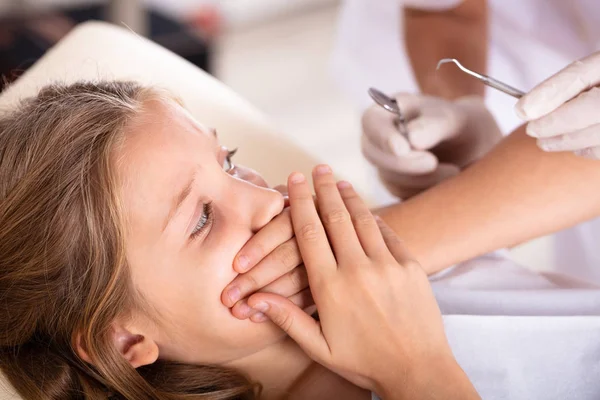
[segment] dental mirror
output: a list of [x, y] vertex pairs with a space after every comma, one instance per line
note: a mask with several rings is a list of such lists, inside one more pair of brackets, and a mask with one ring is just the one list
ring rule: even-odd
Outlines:
[[397, 103], [396, 99], [385, 94], [381, 91], [375, 88], [369, 88], [368, 93], [373, 100], [380, 106], [386, 110], [396, 115], [397, 117], [395, 122], [400, 134], [405, 137], [407, 137], [408, 133], [405, 123], [405, 119]]

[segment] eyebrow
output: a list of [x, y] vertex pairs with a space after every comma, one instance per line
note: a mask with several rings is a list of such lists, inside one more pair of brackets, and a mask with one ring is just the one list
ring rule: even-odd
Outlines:
[[197, 176], [197, 172], [195, 170], [191, 177], [191, 178], [188, 182], [178, 194], [178, 195], [174, 197], [172, 202], [172, 206], [163, 225], [162, 231], [164, 231], [170, 222], [172, 218], [177, 212], [183, 203], [190, 195], [195, 181]]

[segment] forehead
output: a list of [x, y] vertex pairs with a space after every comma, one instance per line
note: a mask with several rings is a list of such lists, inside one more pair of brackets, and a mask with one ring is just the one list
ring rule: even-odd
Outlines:
[[129, 217], [135, 220], [150, 223], [163, 216], [165, 210], [169, 208], [176, 191], [189, 179], [193, 171], [201, 167], [202, 161], [213, 154], [218, 144], [213, 132], [195, 121], [187, 111], [173, 101], [165, 100], [153, 100], [146, 103], [143, 110], [127, 128], [122, 142], [117, 152], [117, 173], [122, 184], [122, 194]]
[[214, 143], [214, 131], [204, 126], [194, 119], [184, 108], [174, 101], [169, 99], [152, 99], [145, 103], [140, 113], [127, 128], [123, 143], [125, 151], [133, 151], [140, 147], [147, 151], [156, 149], [156, 145], [163, 145], [172, 148], [194, 143], [201, 144]]

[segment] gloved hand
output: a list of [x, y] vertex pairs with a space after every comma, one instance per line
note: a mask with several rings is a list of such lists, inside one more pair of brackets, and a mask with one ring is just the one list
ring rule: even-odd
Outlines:
[[403, 93], [395, 95], [397, 102], [406, 119], [407, 139], [400, 134], [395, 122], [396, 117], [376, 104], [366, 110], [362, 118], [363, 133], [362, 140], [362, 150], [367, 160], [377, 167], [384, 184], [391, 193], [400, 198], [405, 199], [433, 186], [446, 179], [459, 173], [461, 169], [483, 156], [502, 138], [501, 131], [479, 96], [467, 96], [454, 101], [423, 95]]
[[581, 60], [576, 61], [537, 86], [519, 100], [515, 108], [516, 112], [520, 117], [529, 122], [527, 126], [527, 134], [538, 139], [538, 146], [545, 151], [573, 151], [577, 154], [587, 158], [600, 159], [600, 89], [595, 86], [600, 84], [600, 51]]

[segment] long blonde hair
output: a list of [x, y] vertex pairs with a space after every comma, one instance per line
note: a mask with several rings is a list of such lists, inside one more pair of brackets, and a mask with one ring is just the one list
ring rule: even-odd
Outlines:
[[[124, 227], [114, 168], [114, 150], [123, 136], [127, 125], [140, 111], [147, 100], [165, 95], [160, 91], [131, 82], [83, 82], [70, 85], [55, 84], [42, 89], [37, 96], [23, 101], [16, 110], [0, 115], [0, 367], [24, 399], [102, 399], [111, 398], [140, 399], [256, 399], [256, 387], [238, 372], [214, 366], [198, 366], [159, 361], [152, 365], [135, 369], [128, 364], [114, 346], [109, 327], [116, 318], [136, 306], [124, 250]], [[78, 334], [94, 365], [84, 362], [73, 347]]]

